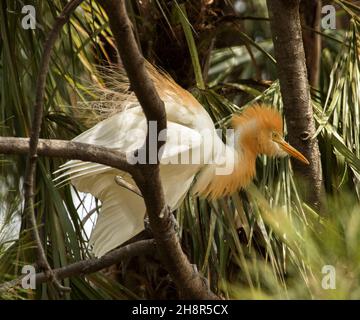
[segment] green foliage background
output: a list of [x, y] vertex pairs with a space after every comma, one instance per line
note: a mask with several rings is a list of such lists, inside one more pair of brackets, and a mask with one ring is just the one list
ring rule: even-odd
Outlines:
[[[321, 31], [323, 48], [321, 56], [320, 86], [311, 90], [322, 159], [325, 189], [325, 209], [321, 214], [310, 208], [301, 198], [301, 181], [294, 180], [289, 159], [274, 160], [264, 157], [258, 158], [256, 179], [248, 189], [225, 199], [210, 202], [188, 196], [177, 213], [183, 247], [189, 258], [208, 279], [213, 291], [225, 298], [245, 299], [360, 299], [360, 182], [360, 72], [359, 7], [352, 2], [334, 1], [337, 7], [338, 29]], [[248, 104], [259, 101], [271, 104], [281, 110], [282, 106], [265, 1], [261, 0], [247, 2], [246, 10], [234, 21], [221, 21], [211, 5], [199, 14], [198, 1], [173, 1], [155, 0], [143, 7], [136, 1], [127, 1], [136, 36], [147, 60], [164, 68], [180, 83], [188, 88], [209, 112], [217, 126], [225, 129], [230, 115]], [[91, 87], [106, 85], [106, 80], [99, 75], [98, 66], [114, 62], [114, 45], [104, 14], [95, 1], [89, 0], [81, 5], [63, 30], [51, 58], [51, 68], [46, 85], [45, 116], [41, 134], [43, 138], [71, 139], [88, 127], [97, 111], [87, 106], [89, 101], [98, 98]], [[0, 135], [5, 136], [27, 137], [29, 133], [31, 114], [33, 108], [36, 77], [46, 36], [66, 1], [29, 1], [37, 10], [37, 25], [35, 30], [24, 30], [21, 26], [21, 1], [5, 0], [0, 6]], [[90, 209], [84, 202], [84, 195], [78, 194], [68, 185], [56, 187], [52, 174], [64, 160], [40, 158], [37, 171], [36, 208], [49, 261], [54, 269], [91, 256], [86, 233], [78, 213]], [[174, 285], [156, 259], [150, 261], [139, 259], [125, 262], [118, 266], [116, 275], [102, 272], [64, 280], [64, 284], [72, 288], [72, 292], [60, 298], [50, 284], [44, 284], [31, 293], [16, 289], [0, 293], [0, 298], [19, 299], [93, 299], [172, 298], [177, 297]], [[26, 158], [18, 156], [0, 156], [0, 283], [20, 275], [22, 265], [34, 263], [34, 247], [22, 216], [22, 181]], [[336, 290], [322, 289], [322, 267], [330, 264], [336, 268]], [[230, 1], [223, 1], [227, 5], [216, 7], [226, 13], [231, 7]], [[170, 39], [168, 49], [163, 46], [164, 39]], [[184, 57], [180, 62], [176, 50]], [[96, 208], [90, 215], [96, 215]]]

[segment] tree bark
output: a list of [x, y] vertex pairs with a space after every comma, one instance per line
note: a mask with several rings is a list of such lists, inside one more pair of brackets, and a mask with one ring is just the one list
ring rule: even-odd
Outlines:
[[[63, 140], [47, 139], [38, 139], [37, 154], [41, 156], [52, 157], [86, 161], [97, 163], [112, 167], [132, 174], [139, 169], [128, 162], [126, 154], [103, 147], [89, 144]], [[30, 149], [29, 144], [29, 138], [5, 137], [0, 137], [0, 154], [28, 155]]]
[[304, 192], [304, 196], [308, 203], [315, 208], [319, 208], [322, 188], [322, 174], [319, 147], [317, 140], [312, 138], [315, 131], [315, 126], [309, 88], [302, 35], [299, 11], [299, 0], [267, 0], [267, 4], [269, 12], [275, 55], [277, 62], [277, 68], [283, 102], [289, 142], [296, 148], [301, 151], [310, 162], [310, 165], [306, 166], [296, 160], [292, 160], [293, 169], [296, 175], [304, 178], [306, 185]]
[[[157, 161], [157, 164], [136, 165], [137, 171], [134, 172], [133, 177], [143, 196], [149, 218], [150, 226], [153, 232], [159, 254], [162, 262], [179, 289], [183, 297], [193, 299], [217, 299], [218, 297], [210, 291], [207, 284], [189, 262], [181, 247], [173, 217], [166, 203], [159, 172], [159, 165]], [[98, 0], [99, 4], [103, 7], [109, 19], [109, 25], [115, 39], [117, 48], [134, 92], [148, 121], [156, 121], [157, 125], [157, 152], [165, 142], [158, 140], [158, 134], [167, 127], [166, 114], [164, 103], [160, 98], [145, 68], [145, 61], [138, 48], [126, 10], [124, 0]], [[149, 139], [150, 132], [148, 128], [146, 141], [143, 147], [148, 151], [155, 146], [150, 144], [154, 137]]]
[[318, 86], [320, 66], [321, 48], [321, 35], [316, 32], [320, 32], [321, 14], [322, 0], [302, 0], [300, 4], [300, 15], [302, 26], [303, 38], [308, 76], [309, 83], [311, 86], [316, 88]]

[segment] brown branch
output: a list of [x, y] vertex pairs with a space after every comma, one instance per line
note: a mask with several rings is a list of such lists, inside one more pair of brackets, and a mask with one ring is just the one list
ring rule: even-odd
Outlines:
[[[183, 252], [177, 234], [173, 216], [166, 205], [162, 185], [160, 178], [158, 164], [153, 165], [147, 164], [138, 166], [140, 171], [133, 176], [144, 198], [149, 218], [151, 228], [153, 232], [162, 261], [164, 265], [184, 297], [192, 299], [213, 299], [217, 298], [210, 290], [199, 274], [192, 266]], [[149, 121], [156, 121], [157, 125], [157, 133], [166, 128], [166, 114], [164, 105], [157, 93], [153, 84], [146, 71], [143, 58], [139, 51], [135, 39], [123, 0], [98, 0], [108, 16], [110, 27], [114, 36], [119, 53], [133, 89], [141, 105], [148, 122]], [[148, 131], [148, 138], [153, 138], [158, 142], [157, 147], [159, 150], [163, 143], [155, 137], [149, 137], [149, 129]], [[147, 151], [155, 146], [149, 145], [150, 139], [147, 139], [145, 146]]]
[[301, 151], [310, 162], [310, 165], [306, 166], [296, 161], [291, 161], [295, 172], [299, 177], [303, 177], [307, 185], [305, 197], [310, 204], [319, 209], [322, 189], [322, 175], [319, 149], [317, 139], [312, 138], [315, 131], [315, 127], [306, 67], [299, 12], [299, 0], [267, 0], [267, 4], [271, 21], [271, 26], [275, 55], [277, 62], [277, 68], [283, 102], [284, 102], [284, 112], [288, 130], [289, 142], [296, 148]]
[[[37, 154], [42, 156], [63, 158], [79, 160], [98, 163], [131, 173], [137, 171], [136, 167], [128, 163], [125, 154], [103, 147], [91, 145], [89, 144], [63, 140], [59, 140], [39, 139], [38, 143]], [[29, 138], [4, 137], [0, 137], [0, 154], [29, 154]]]
[[[122, 63], [126, 71], [133, 90], [143, 109], [145, 115], [148, 121], [155, 121], [157, 124], [157, 131], [158, 135], [163, 129], [166, 129], [166, 114], [164, 104], [157, 93], [154, 85], [147, 73], [145, 66], [145, 60], [139, 51], [134, 35], [132, 31], [131, 23], [127, 15], [124, 1], [102, 0], [97, 1], [102, 5], [109, 18], [109, 24], [115, 38]], [[158, 150], [165, 142], [163, 141], [159, 141]]]
[[[123, 259], [138, 256], [153, 255], [156, 249], [155, 240], [153, 239], [146, 240], [141, 240], [127, 245], [114, 250], [99, 258], [96, 258], [80, 261], [58, 269], [53, 269], [54, 273], [58, 279], [62, 279], [71, 277], [76, 276], [81, 276], [87, 274], [96, 272], [105, 268], [109, 267], [122, 261]], [[45, 273], [40, 273], [36, 275], [36, 283], [39, 284], [47, 281]]]
[[26, 168], [24, 178], [24, 211], [25, 215], [29, 220], [37, 250], [37, 265], [43, 269], [48, 277], [59, 291], [69, 291], [70, 289], [62, 286], [55, 277], [47, 260], [44, 248], [41, 241], [37, 225], [34, 207], [34, 195], [36, 175], [37, 152], [43, 114], [43, 102], [45, 94], [45, 88], [46, 78], [48, 73], [51, 53], [57, 38], [62, 27], [68, 20], [73, 10], [84, 0], [73, 0], [66, 5], [61, 13], [57, 18], [55, 23], [45, 43], [40, 68], [38, 75], [36, 87], [36, 96], [29, 145], [30, 145], [29, 152], [26, 163]]
[[320, 71], [321, 45], [321, 40], [320, 29], [322, 1], [320, 0], [304, 0], [300, 2], [300, 15], [302, 27], [302, 35], [304, 46], [308, 76], [309, 81], [310, 85], [316, 88], [318, 86]]
[[[155, 242], [152, 238], [147, 240], [141, 240], [116, 249], [108, 253], [100, 258], [96, 258], [80, 261], [61, 268], [53, 269], [54, 276], [58, 279], [61, 279], [93, 273], [121, 262], [123, 259], [137, 256], [152, 255], [154, 254], [156, 247]], [[6, 282], [0, 285], [0, 292], [5, 292], [12, 288], [19, 286], [23, 277], [22, 277]], [[48, 281], [48, 277], [44, 272], [36, 273], [36, 286], [44, 282]]]

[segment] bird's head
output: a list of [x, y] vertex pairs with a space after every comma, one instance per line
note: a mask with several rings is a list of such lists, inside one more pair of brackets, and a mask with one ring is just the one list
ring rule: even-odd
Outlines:
[[276, 110], [266, 106], [255, 105], [247, 108], [239, 115], [234, 115], [232, 118], [232, 125], [235, 130], [237, 145], [246, 152], [252, 152], [255, 156], [258, 154], [264, 154], [270, 156], [282, 157], [287, 155], [291, 155], [304, 163], [309, 164], [309, 162], [303, 155], [284, 140], [283, 133], [283, 122], [280, 113]]

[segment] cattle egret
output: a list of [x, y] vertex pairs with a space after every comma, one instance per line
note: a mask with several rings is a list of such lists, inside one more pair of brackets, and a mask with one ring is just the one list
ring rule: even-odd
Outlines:
[[[256, 157], [260, 154], [283, 157], [288, 154], [307, 164], [308, 160], [298, 151], [283, 140], [283, 124], [281, 115], [275, 110], [263, 105], [252, 106], [244, 108], [243, 112], [232, 116], [233, 134], [231, 140], [233, 144], [225, 144], [216, 132], [214, 124], [208, 113], [190, 93], [178, 85], [168, 76], [148, 65], [147, 69], [159, 95], [164, 102], [167, 115], [167, 126], [166, 143], [161, 153], [160, 174], [166, 201], [172, 210], [178, 208], [190, 188], [195, 195], [213, 199], [229, 195], [246, 186], [254, 177]], [[113, 168], [94, 163], [73, 160], [64, 164], [58, 172], [62, 173], [57, 179], [67, 177], [78, 191], [88, 193], [101, 200], [102, 204], [100, 213], [90, 239], [95, 256], [101, 256], [123, 243], [144, 230], [144, 218], [146, 210], [142, 196], [130, 188], [119, 185], [115, 180], [120, 177], [128, 184], [135, 185], [130, 175]], [[147, 125], [141, 106], [133, 94], [124, 95], [114, 92], [118, 99], [111, 99], [122, 103], [120, 111], [100, 122], [74, 139], [74, 141], [106, 147], [129, 154], [143, 145], [146, 137]], [[129, 158], [132, 162], [135, 158]]]

